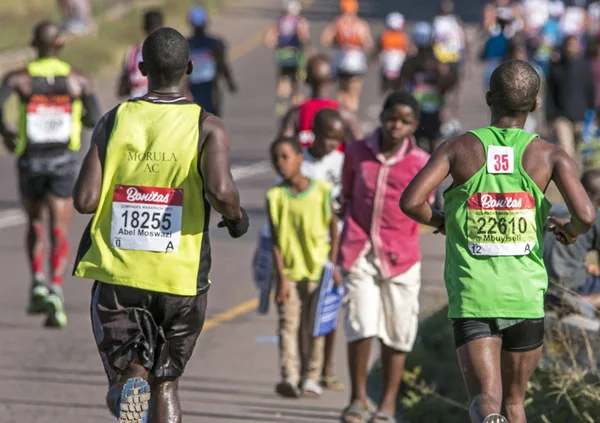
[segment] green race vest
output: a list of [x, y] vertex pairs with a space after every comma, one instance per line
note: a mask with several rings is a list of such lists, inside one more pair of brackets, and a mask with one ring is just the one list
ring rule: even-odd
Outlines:
[[202, 178], [197, 169], [201, 107], [186, 101], [178, 103], [155, 103], [143, 100], [133, 100], [121, 104], [117, 109], [113, 128], [108, 143], [103, 171], [102, 192], [97, 210], [82, 240], [74, 275], [103, 282], [182, 296], [193, 296], [209, 287], [210, 249], [208, 234], [210, 207], [205, 197]]
[[543, 300], [547, 285], [547, 275], [542, 257], [544, 224], [550, 209], [550, 202], [522, 168], [522, 157], [526, 147], [538, 135], [530, 134], [521, 129], [502, 129], [490, 126], [470, 132], [479, 138], [486, 152], [486, 164], [463, 185], [450, 187], [444, 194], [444, 203], [446, 239], [445, 281], [449, 299], [449, 318], [540, 318], [544, 316]]
[[62, 145], [75, 152], [80, 150], [82, 125], [81, 119], [82, 113], [82, 102], [78, 99], [73, 99], [69, 93], [66, 80], [71, 72], [71, 65], [57, 58], [52, 57], [39, 59], [28, 63], [27, 70], [32, 79], [32, 93], [26, 100], [21, 102], [19, 123], [18, 140], [15, 153], [18, 157], [28, 149], [40, 149]]

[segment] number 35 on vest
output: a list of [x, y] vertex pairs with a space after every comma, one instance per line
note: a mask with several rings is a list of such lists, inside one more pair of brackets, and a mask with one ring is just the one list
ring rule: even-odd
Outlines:
[[137, 186], [116, 185], [114, 190], [111, 226], [111, 246], [116, 249], [161, 252], [177, 252], [180, 243], [183, 200], [183, 190], [179, 189]]
[[491, 145], [488, 147], [487, 158], [487, 172], [491, 174], [510, 174], [514, 173], [514, 151], [512, 147], [497, 146]]

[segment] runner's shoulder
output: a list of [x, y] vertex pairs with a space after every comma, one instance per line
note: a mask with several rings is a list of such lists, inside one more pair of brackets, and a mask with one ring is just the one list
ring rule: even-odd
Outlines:
[[212, 140], [213, 139], [223, 143], [229, 148], [230, 142], [227, 128], [223, 120], [215, 115], [204, 110], [201, 118], [202, 130], [200, 134], [201, 139], [199, 140], [202, 146], [208, 139], [210, 135]]

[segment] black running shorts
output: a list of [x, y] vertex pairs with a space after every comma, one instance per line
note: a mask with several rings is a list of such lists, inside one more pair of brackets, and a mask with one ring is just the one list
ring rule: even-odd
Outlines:
[[453, 326], [456, 349], [471, 341], [481, 338], [488, 337], [498, 337], [502, 339], [502, 349], [511, 352], [526, 352], [538, 348], [543, 344], [544, 332], [544, 319], [526, 319], [511, 326], [505, 327], [506, 319], [453, 319]]
[[192, 355], [197, 339], [201, 332], [205, 319], [207, 304], [207, 292], [191, 297], [171, 295], [122, 286], [114, 285], [96, 281], [92, 289], [91, 315], [94, 334], [104, 367], [110, 383], [134, 361], [144, 366], [154, 377], [174, 378], [182, 375], [186, 365]]
[[33, 200], [44, 200], [47, 194], [51, 194], [57, 197], [64, 198], [70, 198], [71, 196], [78, 169], [76, 154], [70, 151], [63, 151], [57, 154], [48, 152], [50, 153], [44, 155], [30, 156], [29, 155], [20, 157], [18, 161], [18, 166], [19, 186], [21, 195], [25, 198]]

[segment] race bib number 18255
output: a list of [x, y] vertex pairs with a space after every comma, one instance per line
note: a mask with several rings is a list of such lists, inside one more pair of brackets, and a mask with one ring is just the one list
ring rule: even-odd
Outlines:
[[177, 251], [180, 243], [183, 200], [183, 190], [179, 189], [136, 186], [116, 185], [114, 191], [111, 227], [111, 245], [115, 249], [162, 252], [172, 252]]
[[537, 237], [535, 206], [535, 201], [532, 195], [526, 192], [518, 192], [514, 193], [477, 193], [468, 198], [467, 211], [467, 233], [468, 249], [473, 256], [519, 256], [529, 254], [536, 245]]

